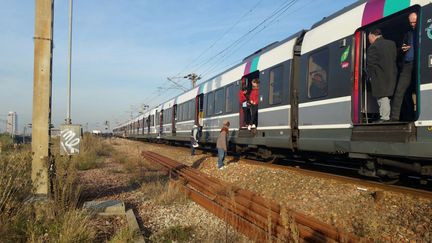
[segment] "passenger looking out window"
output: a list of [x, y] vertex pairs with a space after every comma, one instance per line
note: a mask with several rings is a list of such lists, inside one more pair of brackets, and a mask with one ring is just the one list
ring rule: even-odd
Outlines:
[[308, 70], [308, 98], [317, 98], [327, 96], [328, 88], [328, 82], [327, 78], [328, 68], [328, 48], [319, 52], [313, 54], [309, 57]]

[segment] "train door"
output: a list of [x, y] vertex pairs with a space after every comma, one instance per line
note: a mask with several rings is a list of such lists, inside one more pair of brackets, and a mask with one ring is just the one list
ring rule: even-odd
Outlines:
[[[250, 125], [254, 122], [253, 120], [255, 117], [255, 123], [258, 123], [258, 107], [254, 108], [250, 105], [251, 94], [253, 87], [252, 81], [257, 79], [259, 84], [259, 71], [256, 71], [242, 77], [240, 86], [240, 90], [245, 90], [245, 96], [247, 101], [248, 102], [239, 104], [241, 106], [239, 110], [239, 119], [239, 125], [240, 129], [247, 129], [249, 124]], [[240, 97], [238, 97], [239, 99], [240, 101]], [[256, 126], [259, 124], [255, 124]], [[240, 91], [239, 94], [240, 96]], [[259, 98], [259, 93], [258, 96]]]
[[[412, 69], [409, 73], [408, 84], [404, 91], [399, 90], [398, 85], [407, 81], [401, 81], [406, 72], [405, 67], [406, 61], [406, 53], [401, 49], [406, 40], [405, 36], [410, 30], [410, 25], [409, 16], [413, 13], [419, 15], [418, 6], [410, 8], [369, 24], [357, 30], [354, 36], [355, 45], [353, 58], [354, 56], [352, 107], [352, 119], [354, 126], [352, 130], [352, 141], [364, 141], [395, 142], [406, 143], [415, 140], [417, 131], [414, 122], [419, 118], [419, 110], [417, 106], [419, 98], [418, 95], [420, 77], [417, 72], [418, 64], [418, 46], [419, 28], [415, 29], [411, 28], [413, 35], [412, 43], [414, 52], [411, 61]], [[371, 45], [370, 42], [376, 35], [370, 37], [369, 32], [377, 33], [376, 29], [379, 29], [381, 33], [381, 38], [394, 42], [396, 47], [397, 57], [397, 72], [396, 83], [393, 92], [393, 96], [389, 96], [390, 102], [390, 119], [381, 119], [380, 111], [377, 100], [379, 97], [374, 97], [373, 80], [369, 78], [374, 75], [371, 70], [368, 70], [368, 49]], [[394, 119], [394, 115], [398, 108], [394, 106], [397, 95], [399, 98], [399, 109], [400, 113], [399, 118]]]
[[[385, 124], [396, 123], [407, 123], [415, 121], [419, 116], [417, 105], [418, 103], [419, 78], [416, 70], [418, 66], [418, 41], [412, 44], [414, 58], [410, 61], [413, 68], [409, 71], [408, 83], [404, 85], [406, 83], [407, 69], [406, 52], [402, 51], [402, 46], [407, 42], [406, 37], [406, 33], [410, 31], [410, 26], [409, 17], [411, 13], [418, 13], [418, 8], [412, 8], [397, 14], [392, 15], [375, 23], [370, 24], [356, 31], [354, 38], [355, 39], [354, 60], [353, 80], [352, 113], [352, 120], [355, 125], [371, 125], [378, 124], [383, 125], [383, 121], [380, 118], [380, 110], [377, 101], [378, 97], [374, 97], [373, 93], [371, 75], [367, 67], [368, 48], [370, 48], [369, 33], [377, 28], [381, 31], [382, 37], [395, 43], [397, 52], [397, 58], [396, 62], [397, 68], [397, 74], [396, 83], [393, 92], [393, 96], [390, 96], [391, 110], [390, 120]], [[414, 30], [414, 41], [419, 39], [419, 27]]]
[[160, 137], [163, 133], [163, 116], [164, 110], [161, 110], [159, 114], [159, 135]]
[[171, 122], [172, 126], [172, 136], [175, 136], [176, 134], [176, 129], [177, 113], [177, 105], [176, 103], [173, 107], [172, 112]]
[[150, 116], [150, 114], [147, 118], [146, 124], [147, 126], [147, 133], [149, 136], [150, 132], [150, 123], [151, 125], [150, 118], [151, 120]]
[[204, 94], [199, 94], [201, 95], [196, 96], [195, 103], [195, 124], [197, 124], [199, 126], [203, 126], [204, 110]]

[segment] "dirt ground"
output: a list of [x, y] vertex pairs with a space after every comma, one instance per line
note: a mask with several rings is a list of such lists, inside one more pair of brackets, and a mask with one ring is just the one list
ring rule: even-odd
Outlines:
[[229, 165], [223, 170], [216, 170], [216, 156], [198, 151], [198, 155], [192, 156], [187, 148], [181, 147], [172, 147], [113, 138], [110, 142], [116, 150], [135, 160], [140, 164], [139, 168], [129, 168], [115, 159], [109, 159], [101, 168], [80, 172], [81, 180], [85, 187], [86, 197], [100, 200], [115, 199], [124, 201], [128, 208], [132, 208], [138, 217], [141, 228], [145, 237], [153, 241], [157, 241], [155, 236], [169, 228], [181, 226], [192, 229], [188, 242], [249, 242], [247, 238], [233, 231], [232, 228], [191, 201], [169, 204], [163, 204], [154, 200], [145, 188], [147, 184], [141, 182], [137, 179], [154, 170], [140, 155], [141, 151], [146, 150], [156, 152], [198, 169], [203, 172], [286, 205], [290, 209], [301, 212], [314, 217], [325, 223], [331, 224], [359, 236], [364, 237], [376, 242], [432, 242], [432, 201], [426, 199], [385, 191], [379, 192], [382, 197], [376, 198], [377, 188], [366, 188], [351, 184], [346, 184], [336, 181], [302, 175], [295, 172], [250, 165], [239, 163], [229, 156], [224, 161]]

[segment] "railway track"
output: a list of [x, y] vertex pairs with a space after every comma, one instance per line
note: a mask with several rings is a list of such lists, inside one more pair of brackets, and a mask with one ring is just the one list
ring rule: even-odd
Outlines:
[[[309, 176], [326, 179], [330, 179], [345, 183], [353, 184], [358, 186], [360, 190], [369, 190], [363, 187], [375, 188], [386, 191], [405, 194], [424, 198], [428, 199], [432, 199], [432, 190], [425, 190], [406, 186], [396, 185], [391, 185], [381, 182], [371, 180], [367, 178], [362, 178], [356, 173], [357, 177], [338, 174], [333, 173], [329, 172], [324, 172], [320, 170], [302, 169], [295, 165], [290, 165], [287, 163], [283, 165], [272, 163], [263, 162], [255, 160], [243, 158], [238, 161], [241, 163], [257, 166], [268, 167], [266, 168], [285, 170]], [[215, 151], [207, 149], [201, 148], [200, 149], [208, 153], [212, 153]], [[170, 148], [172, 146], [163, 144], [151, 144]], [[298, 160], [292, 161], [296, 164], [300, 164]], [[188, 149], [183, 147], [183, 149], [188, 150]], [[182, 148], [181, 146], [176, 148]]]
[[336, 227], [323, 223], [305, 215], [282, 207], [276, 203], [244, 189], [238, 188], [217, 179], [210, 177], [199, 171], [176, 161], [153, 152], [143, 151], [142, 156], [163, 166], [169, 174], [171, 178], [180, 180], [183, 186], [183, 190], [191, 199], [217, 216], [232, 225], [234, 228], [243, 233], [253, 240], [270, 242], [289, 239], [293, 236], [291, 224], [295, 224], [299, 237], [307, 242], [359, 242], [361, 239]]
[[386, 191], [412, 195], [413, 196], [421, 197], [429, 199], [432, 199], [432, 191], [423, 190], [401, 186], [393, 185], [388, 185], [383, 183], [357, 178], [350, 177], [334, 174], [319, 171], [303, 169], [297, 167], [286, 165], [281, 165], [259, 162], [253, 160], [247, 159], [243, 159], [239, 162], [251, 165], [258, 166], [266, 167], [274, 169], [286, 170], [305, 175], [310, 176], [326, 179], [330, 179], [338, 181], [344, 183], [348, 183], [353, 184], [359, 186], [359, 189], [366, 190], [368, 189], [360, 187], [368, 187], [377, 188]]

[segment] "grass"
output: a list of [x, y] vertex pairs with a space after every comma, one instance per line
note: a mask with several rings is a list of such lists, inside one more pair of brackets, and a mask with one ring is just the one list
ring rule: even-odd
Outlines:
[[2, 150], [3, 151], [7, 150], [13, 147], [13, 141], [11, 137], [9, 135], [5, 134], [0, 134], [0, 154]]
[[101, 164], [106, 158], [111, 156], [113, 152], [113, 147], [109, 144], [104, 142], [102, 137], [93, 136], [89, 133], [85, 133], [81, 142], [81, 147], [79, 155], [72, 157], [73, 162], [78, 170], [87, 170], [96, 168], [100, 167]]
[[153, 242], [190, 242], [190, 240], [192, 236], [194, 231], [193, 227], [189, 226], [175, 225], [169, 227], [158, 233], [151, 236], [150, 239]]
[[127, 227], [119, 230], [115, 235], [109, 242], [110, 243], [121, 243], [130, 242], [134, 242], [136, 236], [136, 232], [134, 232]]
[[72, 238], [79, 242], [89, 242], [93, 240], [94, 231], [89, 227], [90, 223], [88, 216], [80, 211], [76, 210], [79, 196], [79, 189], [76, 182], [76, 175], [70, 165], [60, 159], [56, 159], [56, 169], [57, 175], [53, 181], [53, 194], [52, 199], [45, 202], [38, 202], [32, 203], [29, 200], [33, 190], [31, 178], [31, 153], [28, 145], [27, 149], [8, 151], [3, 151], [0, 155], [0, 233], [3, 242], [70, 242]]
[[[31, 170], [32, 154], [30, 150], [30, 145], [21, 146], [14, 148], [11, 139], [4, 136], [0, 136], [2, 150], [0, 154], [0, 234], [1, 242], [95, 242], [97, 228], [91, 223], [92, 219], [88, 214], [77, 209], [80, 201], [81, 188], [78, 181], [77, 169], [87, 169], [97, 167], [101, 161], [112, 154], [112, 146], [106, 145], [101, 139], [86, 135], [81, 145], [81, 154], [75, 157], [59, 156], [59, 139], [52, 140], [52, 159], [54, 166], [52, 172], [54, 176], [50, 184], [51, 197], [46, 201], [30, 201], [33, 190], [31, 178]], [[116, 236], [125, 239], [126, 232]]]

